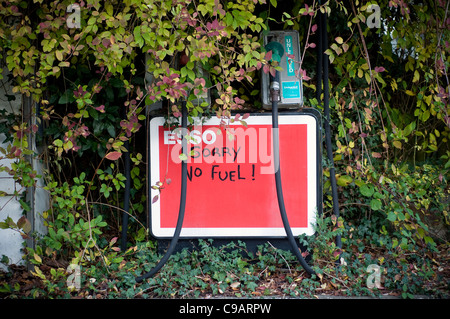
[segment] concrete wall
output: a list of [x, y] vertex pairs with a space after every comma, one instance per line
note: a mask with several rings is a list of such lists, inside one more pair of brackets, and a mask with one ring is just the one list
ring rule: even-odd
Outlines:
[[[48, 209], [49, 205], [49, 196], [43, 188], [44, 184], [43, 180], [38, 180], [36, 187], [26, 189], [22, 189], [7, 172], [0, 172], [0, 191], [6, 196], [0, 196], [0, 221], [4, 221], [9, 216], [15, 223], [23, 214], [23, 210], [17, 198], [14, 194], [17, 191], [21, 194], [26, 191], [26, 197], [32, 208], [26, 217], [31, 222], [32, 228], [31, 232], [46, 233], [46, 230], [43, 224], [42, 212]], [[23, 254], [23, 249], [27, 246], [33, 246], [35, 242], [31, 240], [25, 241], [19, 232], [9, 229], [0, 229], [0, 260], [5, 255], [8, 259], [8, 263], [13, 264], [24, 265]], [[12, 95], [11, 87], [8, 82], [7, 71], [4, 69], [3, 77], [0, 81], [0, 109], [6, 109], [8, 113], [22, 114], [24, 100], [21, 95], [15, 95], [16, 99], [13, 101], [8, 101], [6, 94]], [[42, 169], [43, 165], [37, 158], [33, 157], [32, 162], [33, 167], [41, 176], [43, 173]], [[11, 167], [12, 159], [1, 159], [2, 155], [0, 152], [0, 165]], [[0, 147], [7, 149], [7, 145], [4, 134], [0, 134]], [[0, 263], [0, 270], [7, 270], [7, 265]], [[33, 145], [33, 149], [37, 152], [33, 138], [30, 145]], [[35, 121], [35, 116], [31, 116], [31, 120]]]
[[[20, 189], [20, 186], [16, 184], [12, 178], [5, 172], [0, 172], [0, 191], [6, 193], [6, 196], [0, 196], [0, 221], [4, 221], [9, 216], [15, 223], [22, 215], [22, 209], [17, 198], [11, 195], [16, 191]], [[24, 244], [24, 241], [19, 233], [13, 230], [7, 229], [0, 229], [0, 257], [6, 256], [11, 264], [22, 264], [22, 254], [21, 250]], [[10, 168], [11, 160], [7, 159], [0, 160], [0, 164]], [[7, 144], [3, 143], [5, 136], [0, 133], [0, 147], [6, 148]], [[5, 264], [0, 263], [0, 269], [6, 270]]]

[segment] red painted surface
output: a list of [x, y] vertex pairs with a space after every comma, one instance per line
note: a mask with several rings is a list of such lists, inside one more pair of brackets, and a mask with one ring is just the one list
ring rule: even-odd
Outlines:
[[[283, 227], [279, 211], [276, 193], [271, 146], [272, 134], [271, 125], [260, 125], [233, 126], [235, 139], [231, 143], [225, 131], [217, 126], [201, 126], [201, 131], [191, 133], [194, 142], [200, 141], [203, 133], [209, 130], [204, 136], [205, 140], [198, 144], [189, 144], [188, 148], [192, 151], [188, 166], [187, 200], [183, 228], [222, 228]], [[308, 188], [307, 171], [307, 124], [288, 124], [279, 126], [281, 170], [285, 204], [291, 227], [307, 227]], [[177, 157], [172, 154], [180, 154], [180, 145], [169, 129], [159, 126], [159, 149], [160, 179], [169, 178], [172, 183], [164, 185], [159, 198], [160, 199], [161, 228], [174, 228], [178, 217], [181, 179], [181, 166]], [[216, 137], [215, 143], [210, 143], [214, 132]], [[164, 144], [168, 142], [175, 144]]]

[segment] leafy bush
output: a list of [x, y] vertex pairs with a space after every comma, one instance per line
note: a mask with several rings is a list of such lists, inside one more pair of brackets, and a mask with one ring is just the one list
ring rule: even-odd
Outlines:
[[[264, 275], [283, 267], [293, 256], [265, 246], [260, 254], [247, 260], [237, 256], [243, 247], [218, 250], [204, 243], [201, 253], [181, 252], [169, 265], [174, 272], [181, 269], [186, 272], [172, 283], [162, 275], [144, 284], [141, 291], [136, 290], [132, 276], [156, 263], [157, 257], [153, 242], [143, 243], [148, 234], [140, 222], [146, 210], [145, 147], [142, 127], [146, 119], [144, 106], [163, 100], [163, 112], [169, 117], [179, 117], [179, 101], [186, 98], [190, 116], [216, 115], [226, 123], [232, 120], [231, 112], [244, 107], [258, 110], [258, 72], [272, 72], [276, 66], [269, 63], [267, 53], [261, 46], [259, 35], [269, 29], [293, 28], [300, 31], [303, 51], [299, 74], [305, 86], [306, 105], [322, 110], [323, 106], [314, 83], [317, 55], [313, 50], [319, 43], [316, 20], [319, 12], [328, 16], [330, 46], [325, 52], [330, 61], [330, 105], [334, 163], [324, 162], [324, 215], [318, 220], [316, 240], [306, 241], [314, 262], [319, 263], [317, 282], [304, 277], [298, 269], [280, 274], [289, 284], [282, 286], [285, 294], [313, 293], [319, 289], [345, 289], [349, 293], [373, 294], [365, 285], [365, 270], [370, 263], [382, 263], [386, 273], [385, 286], [401, 290], [405, 296], [423, 291], [423, 286], [435, 273], [425, 254], [434, 254], [448, 243], [448, 217], [449, 121], [448, 45], [450, 38], [446, 5], [442, 0], [429, 3], [381, 0], [364, 3], [359, 1], [293, 2], [288, 11], [274, 0], [200, 1], [83, 1], [77, 9], [71, 6], [73, 1], [13, 0], [0, 3], [0, 56], [11, 75], [12, 92], [28, 96], [39, 106], [40, 123], [31, 125], [21, 118], [3, 113], [0, 130], [12, 145], [0, 150], [0, 157], [15, 160], [10, 170], [0, 165], [24, 188], [36, 185], [37, 174], [26, 158], [34, 153], [27, 137], [34, 135], [47, 149], [44, 156], [49, 164], [45, 188], [51, 196], [51, 207], [44, 215], [49, 231], [27, 255], [34, 266], [33, 274], [43, 282], [47, 293], [59, 296], [65, 293], [66, 265], [45, 268], [47, 261], [60, 259], [82, 266], [88, 278], [83, 294], [109, 290], [114, 296], [196, 296], [200, 293], [234, 292], [241, 295], [258, 294]], [[120, 253], [114, 245], [120, 230], [125, 180], [122, 160], [126, 152], [132, 159], [131, 224], [132, 241], [128, 250]], [[329, 177], [331, 164], [336, 168], [341, 217], [329, 215], [332, 206]], [[18, 230], [24, 236], [31, 236], [26, 218], [15, 221], [7, 218], [0, 222], [0, 227]], [[207, 90], [211, 93], [212, 107], [191, 103]], [[425, 265], [411, 271], [411, 261], [406, 252], [417, 253], [417, 262]], [[334, 237], [342, 235], [343, 248], [336, 247]], [[338, 263], [343, 271], [335, 277], [331, 270]], [[115, 273], [115, 280], [104, 280], [105, 272]], [[21, 203], [24, 210], [31, 208], [22, 197]], [[199, 67], [206, 71], [203, 75], [196, 72]], [[146, 77], [145, 70], [153, 74], [153, 78]], [[35, 134], [44, 127], [43, 134]]]

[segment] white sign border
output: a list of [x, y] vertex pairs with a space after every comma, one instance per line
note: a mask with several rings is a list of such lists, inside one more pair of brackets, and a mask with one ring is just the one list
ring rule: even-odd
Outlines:
[[[315, 233], [314, 227], [318, 211], [317, 202], [318, 181], [317, 176], [318, 166], [322, 164], [317, 162], [317, 120], [313, 115], [306, 113], [295, 115], [279, 115], [279, 125], [294, 124], [298, 125], [307, 124], [307, 169], [308, 190], [307, 227], [293, 227], [292, 232], [294, 236], [298, 236], [302, 234], [309, 236]], [[203, 238], [244, 237], [271, 238], [286, 237], [286, 233], [283, 227], [266, 227], [262, 228], [256, 227], [226, 227], [222, 228], [182, 228], [179, 238]], [[154, 185], [160, 180], [159, 167], [159, 127], [164, 125], [165, 121], [164, 117], [155, 117], [150, 120], [149, 130], [150, 146], [150, 174], [151, 178], [150, 185]], [[160, 222], [161, 210], [160, 199], [151, 205], [151, 232], [154, 237], [162, 239], [173, 237], [176, 228], [160, 228]], [[272, 117], [268, 115], [252, 115], [245, 120], [248, 126], [255, 125], [272, 125]], [[220, 126], [220, 119], [215, 117], [204, 122], [203, 125]], [[150, 200], [155, 196], [159, 194], [159, 190], [151, 189]], [[239, 123], [232, 123], [231, 126], [236, 125], [243, 125]]]

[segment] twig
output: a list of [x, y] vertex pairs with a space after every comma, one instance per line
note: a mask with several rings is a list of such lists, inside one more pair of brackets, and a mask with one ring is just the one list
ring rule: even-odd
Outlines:
[[147, 291], [156, 287], [158, 287], [158, 285], [153, 285], [155, 286], [151, 286], [138, 292], [133, 296], [136, 297], [141, 295]]
[[[374, 92], [380, 117], [381, 123], [383, 130], [383, 132], [386, 136], [385, 126], [381, 112], [378, 102], [378, 100], [377, 87], [379, 91], [379, 88], [377, 84], [373, 75], [370, 60], [370, 58], [362, 29], [360, 25], [359, 21], [355, 24], [357, 24], [358, 29], [362, 43], [362, 45], [364, 50], [364, 54], [369, 70], [370, 80], [370, 93], [371, 95], [373, 91]], [[356, 18], [357, 14], [355, 6], [353, 0], [350, 3], [355, 16]], [[390, 117], [389, 112], [386, 112], [388, 117], [392, 124], [392, 121]], [[386, 106], [386, 104], [382, 95], [381, 96], [382, 101], [385, 106]], [[388, 149], [386, 149], [386, 152], [388, 152]], [[388, 159], [389, 157], [389, 153], [387, 157]]]
[[336, 280], [340, 282], [344, 287], [348, 289], [349, 287], [344, 283], [346, 282], [342, 280], [324, 271], [323, 273], [329, 277], [331, 277], [331, 278]]
[[289, 270], [289, 273], [292, 274], [292, 272], [288, 262], [286, 260], [283, 255], [278, 253], [278, 249], [271, 244], [270, 241], [268, 241], [269, 245], [275, 250], [276, 254], [281, 256], [281, 257], [285, 262]]
[[105, 203], [94, 201], [90, 201], [86, 203], [93, 204], [103, 205], [105, 206], [116, 209], [122, 212], [124, 212], [134, 219], [140, 226], [145, 227], [137, 218], [127, 211], [121, 208], [120, 207]]
[[86, 209], [88, 217], [89, 233], [89, 239], [86, 244], [83, 250], [82, 254], [80, 258], [80, 262], [82, 260], [91, 240], [94, 244], [95, 248], [99, 251], [100, 255], [102, 258], [101, 259], [105, 266], [107, 272], [109, 273], [109, 270], [107, 264], [106, 266], [105, 258], [102, 253], [100, 249], [97, 244], [93, 238], [92, 233], [91, 221], [89, 208], [87, 198], [85, 201]]

